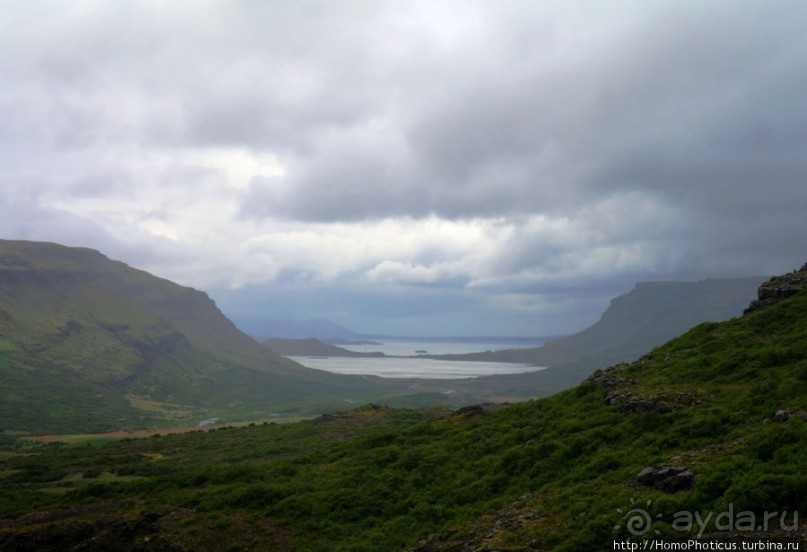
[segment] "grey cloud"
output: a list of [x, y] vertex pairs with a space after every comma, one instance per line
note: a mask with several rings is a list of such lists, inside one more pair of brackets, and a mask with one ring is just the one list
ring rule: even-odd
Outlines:
[[[804, 40], [799, 23], [802, 7], [716, 2], [707, 7], [688, 3], [627, 4], [623, 22], [611, 11], [603, 24], [622, 27], [611, 36], [580, 15], [597, 4], [579, 3], [576, 9], [550, 3], [544, 10], [516, 2], [498, 10], [486, 3], [472, 3], [462, 15], [468, 28], [452, 29], [450, 19], [434, 23], [446, 30], [422, 31], [423, 21], [406, 21], [413, 14], [387, 3], [356, 2], [345, 5], [211, 2], [198, 7], [180, 4], [156, 9], [123, 2], [113, 9], [100, 3], [40, 14], [24, 13], [5, 27], [10, 31], [37, 16], [44, 21], [28, 39], [19, 31], [10, 33], [16, 55], [4, 60], [12, 72], [61, 91], [30, 106], [32, 111], [50, 111], [51, 140], [75, 147], [115, 138], [110, 130], [129, 140], [243, 146], [278, 152], [290, 166], [288, 192], [264, 214], [306, 220], [353, 220], [397, 215], [492, 216], [563, 209], [627, 186], [654, 188], [653, 177], [627, 183], [613, 177], [655, 157], [647, 172], [663, 174], [668, 165], [715, 155], [725, 165], [766, 143], [781, 156], [783, 137], [802, 138], [806, 125], [802, 106]], [[395, 138], [370, 148], [359, 130], [376, 120], [387, 121]], [[708, 172], [663, 187], [712, 186]], [[568, 16], [579, 29], [566, 30], [562, 19]]]
[[0, 180], [0, 187], [4, 192], [0, 197], [0, 234], [4, 239], [46, 241], [52, 241], [68, 245], [83, 246], [92, 246], [108, 250], [116, 250], [120, 244], [113, 240], [102, 227], [88, 218], [77, 216], [62, 210], [46, 207], [39, 202], [38, 194], [42, 192], [37, 189], [34, 182], [14, 183]]
[[[370, 0], [341, 3], [220, 1], [153, 4], [137, 2], [18, 2], [0, 6], [0, 180], [3, 236], [61, 240], [109, 249], [159, 266], [181, 247], [132, 230], [125, 245], [95, 221], [45, 206], [44, 198], [126, 198], [146, 178], [179, 196], [221, 187], [222, 173], [180, 160], [158, 171], [145, 158], [122, 169], [108, 152], [119, 149], [169, 158], [184, 150], [229, 147], [275, 156], [286, 171], [282, 177], [254, 176], [244, 191], [232, 191], [232, 202], [241, 201], [231, 223], [259, 226], [263, 219], [294, 224], [371, 221], [388, 218], [501, 219], [515, 229], [493, 260], [493, 282], [483, 292], [557, 293], [557, 285], [587, 286], [614, 290], [634, 279], [779, 272], [800, 266], [805, 258], [807, 146], [807, 35], [803, 31], [807, 8], [792, 2], [621, 2], [467, 2], [460, 9], [440, 2], [395, 3]], [[536, 215], [570, 223], [562, 239], [518, 224]], [[430, 266], [446, 259], [443, 252], [424, 251], [408, 260]], [[421, 285], [460, 287], [470, 281], [464, 276]], [[294, 281], [305, 269], [291, 266], [278, 272]], [[633, 252], [638, 260], [620, 265], [618, 253]], [[138, 210], [158, 212], [164, 205], [137, 205]]]
[[[448, 56], [452, 64], [425, 62], [419, 73], [404, 65], [405, 77], [420, 83], [430, 78], [436, 81], [418, 93], [393, 94], [381, 87], [374, 94], [391, 96], [380, 112], [376, 103], [369, 103], [364, 118], [389, 118], [398, 136], [382, 147], [369, 147], [350, 129], [360, 125], [361, 119], [340, 129], [342, 142], [337, 149], [317, 133], [304, 154], [291, 159], [287, 193], [264, 211], [267, 216], [327, 221], [368, 219], [389, 216], [427, 216], [434, 213], [445, 217], [502, 216], [539, 212], [556, 213], [630, 189], [646, 190], [692, 210], [705, 201], [716, 201], [740, 180], [762, 182], [794, 162], [792, 176], [797, 179], [804, 169], [792, 142], [781, 147], [783, 141], [801, 138], [807, 117], [798, 99], [804, 83], [797, 66], [805, 61], [805, 40], [793, 14], [718, 2], [708, 9], [689, 4], [648, 13], [618, 40], [588, 43], [583, 40], [569, 63], [546, 62], [534, 51], [511, 56], [513, 45], [474, 60], [476, 50], [470, 42], [467, 57], [460, 48]], [[538, 49], [552, 45], [535, 40], [523, 47]], [[799, 193], [788, 186], [781, 190], [784, 199]], [[748, 193], [750, 203], [758, 194]]]
[[123, 260], [132, 265], [139, 268], [164, 265], [168, 263], [186, 260], [190, 253], [178, 245], [157, 237], [137, 235], [130, 233], [124, 240], [112, 234], [100, 224], [88, 217], [44, 205], [38, 196], [42, 192], [31, 187], [30, 181], [26, 187], [30, 193], [17, 193], [18, 188], [6, 180], [0, 182], [0, 188], [4, 192], [0, 197], [0, 238], [4, 239], [54, 242], [70, 246], [95, 248], [115, 260]]

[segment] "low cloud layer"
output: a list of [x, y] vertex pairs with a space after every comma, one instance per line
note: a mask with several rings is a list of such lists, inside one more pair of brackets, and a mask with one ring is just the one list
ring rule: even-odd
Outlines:
[[210, 292], [233, 316], [331, 318], [361, 331], [422, 329], [426, 333], [547, 334], [573, 330], [596, 319], [609, 298], [640, 280], [772, 274], [800, 266], [807, 256], [807, 155], [807, 73], [807, 8], [784, 2], [515, 2], [468, 2], [461, 8], [446, 2], [255, 2], [223, 0], [161, 4], [134, 2], [19, 2], [0, 5], [0, 237], [52, 241], [100, 248], [108, 255]]

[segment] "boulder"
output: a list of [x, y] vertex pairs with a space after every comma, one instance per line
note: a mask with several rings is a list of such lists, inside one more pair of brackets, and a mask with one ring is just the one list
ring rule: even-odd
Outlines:
[[673, 493], [686, 490], [691, 490], [694, 483], [695, 474], [689, 469], [683, 466], [667, 466], [660, 468], [649, 466], [639, 472], [636, 478], [637, 483], [646, 486], [653, 487], [668, 493]]
[[800, 407], [789, 407], [789, 408], [777, 410], [773, 417], [773, 421], [778, 422], [786, 422], [791, 417], [798, 414], [805, 414], [805, 411]]
[[628, 366], [623, 363], [604, 369], [598, 369], [583, 382], [586, 383], [592, 383], [605, 388], [619, 387], [634, 384], [635, 380], [628, 377], [622, 377], [618, 374]]

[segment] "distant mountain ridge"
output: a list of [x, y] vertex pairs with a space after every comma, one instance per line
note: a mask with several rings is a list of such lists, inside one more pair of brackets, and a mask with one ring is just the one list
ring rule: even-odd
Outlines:
[[381, 358], [387, 356], [381, 352], [357, 352], [348, 350], [313, 338], [303, 339], [293, 339], [271, 338], [261, 342], [273, 351], [284, 356], [317, 356], [340, 357], [367, 358], [365, 357]]
[[586, 360], [590, 365], [634, 360], [653, 347], [657, 346], [703, 322], [717, 322], [741, 315], [743, 310], [754, 296], [758, 287], [768, 277], [751, 277], [735, 279], [714, 279], [691, 282], [640, 282], [627, 294], [614, 298], [598, 322], [579, 333], [550, 342], [538, 349], [530, 359], [547, 365]]
[[289, 339], [355, 339], [359, 337], [356, 333], [345, 327], [330, 321], [322, 319], [304, 320], [258, 319], [235, 319], [234, 322], [241, 331], [258, 339], [274, 338]]

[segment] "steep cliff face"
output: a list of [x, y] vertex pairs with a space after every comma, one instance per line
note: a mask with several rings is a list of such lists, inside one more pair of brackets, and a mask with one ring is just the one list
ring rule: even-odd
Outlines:
[[744, 314], [749, 314], [770, 306], [796, 294], [803, 289], [807, 288], [807, 262], [800, 269], [784, 275], [772, 277], [769, 281], [762, 284], [758, 290], [758, 298], [754, 300], [744, 312]]

